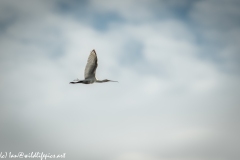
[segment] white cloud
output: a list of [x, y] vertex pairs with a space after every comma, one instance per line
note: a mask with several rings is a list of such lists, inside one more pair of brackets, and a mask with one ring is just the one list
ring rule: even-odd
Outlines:
[[[152, 12], [148, 9], [149, 6], [150, 8], [152, 4], [156, 4], [156, 1], [149, 1], [151, 2], [144, 0], [139, 1], [133, 0], [128, 0], [130, 1], [125, 0], [121, 1], [114, 1], [106, 0], [101, 2], [96, 0], [92, 0], [91, 3], [92, 6], [94, 10], [102, 12], [110, 11], [111, 12], [115, 12], [121, 15], [124, 19], [132, 21], [136, 21], [147, 20], [152, 19], [154, 16]], [[164, 6], [160, 6], [160, 4], [159, 7], [161, 7], [162, 10], [164, 10]]]

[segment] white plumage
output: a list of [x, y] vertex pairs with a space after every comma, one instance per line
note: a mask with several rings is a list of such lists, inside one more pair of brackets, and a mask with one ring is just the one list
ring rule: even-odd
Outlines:
[[85, 72], [84, 75], [85, 79], [83, 80], [81, 80], [77, 79], [69, 83], [74, 84], [78, 83], [91, 84], [97, 82], [97, 83], [110, 82], [118, 82], [116, 81], [109, 80], [107, 79], [101, 80], [97, 80], [95, 74], [96, 74], [96, 70], [98, 65], [98, 61], [96, 51], [94, 50], [92, 50], [88, 58], [87, 64], [85, 68]]

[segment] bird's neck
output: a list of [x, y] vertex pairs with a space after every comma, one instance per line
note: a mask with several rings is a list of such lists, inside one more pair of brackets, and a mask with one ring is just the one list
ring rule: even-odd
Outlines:
[[104, 80], [96, 80], [96, 83], [103, 83], [107, 81]]

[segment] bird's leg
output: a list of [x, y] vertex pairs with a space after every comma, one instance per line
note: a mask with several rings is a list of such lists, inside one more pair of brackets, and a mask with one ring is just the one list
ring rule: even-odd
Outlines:
[[82, 81], [77, 81], [73, 82], [75, 81], [71, 82], [70, 83], [70, 84], [83, 83], [85, 82], [81, 80]]

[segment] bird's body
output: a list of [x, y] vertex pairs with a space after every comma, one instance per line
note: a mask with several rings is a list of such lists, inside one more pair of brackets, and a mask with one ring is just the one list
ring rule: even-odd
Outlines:
[[96, 75], [95, 77], [96, 71], [98, 65], [97, 61], [98, 63], [96, 52], [95, 50], [92, 50], [89, 56], [87, 64], [85, 68], [85, 72], [84, 75], [85, 79], [84, 80], [80, 80], [78, 79], [74, 80], [71, 82], [69, 83], [74, 84], [78, 83], [89, 84], [95, 83], [112, 82], [118, 82], [116, 81], [109, 80], [107, 79], [101, 80], [97, 80]]

